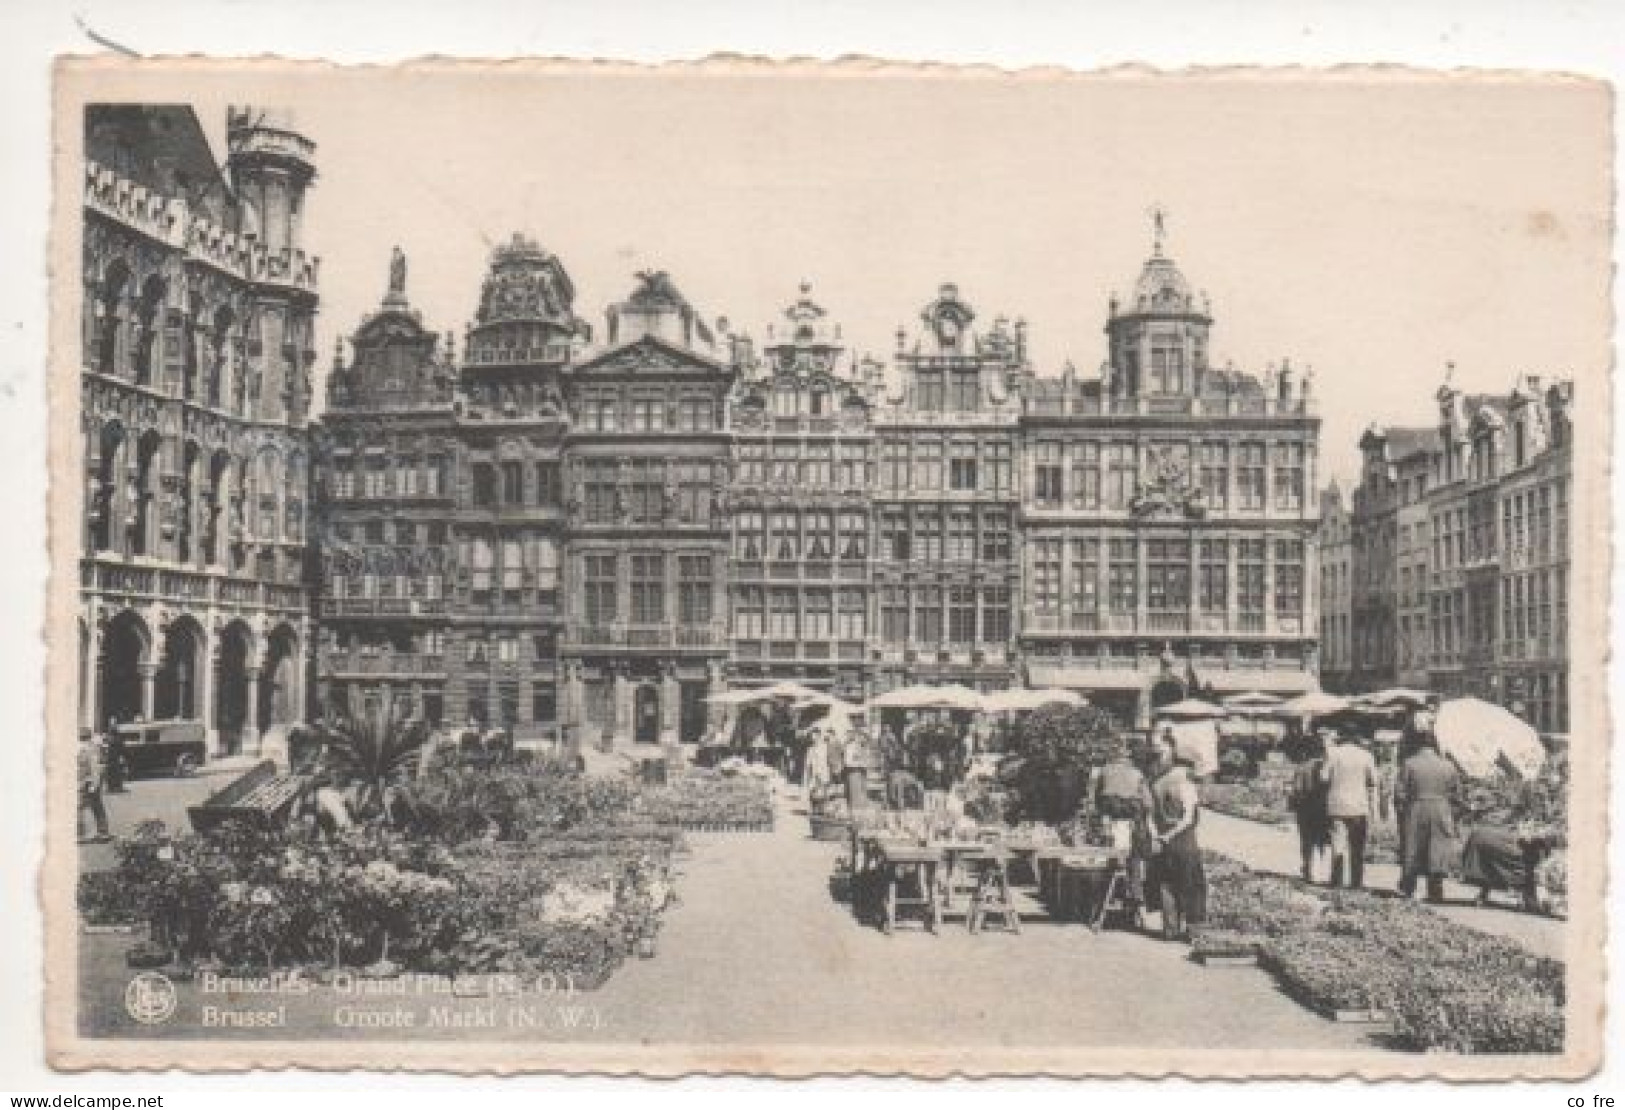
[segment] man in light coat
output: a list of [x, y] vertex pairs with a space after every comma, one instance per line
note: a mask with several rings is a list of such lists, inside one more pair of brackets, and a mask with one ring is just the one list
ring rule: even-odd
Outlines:
[[1363, 884], [1364, 855], [1370, 820], [1376, 809], [1378, 785], [1378, 775], [1373, 757], [1348, 731], [1340, 731], [1321, 768], [1321, 779], [1327, 785], [1326, 810], [1330, 825], [1332, 858], [1330, 886], [1341, 887], [1346, 871], [1351, 889], [1360, 889]]

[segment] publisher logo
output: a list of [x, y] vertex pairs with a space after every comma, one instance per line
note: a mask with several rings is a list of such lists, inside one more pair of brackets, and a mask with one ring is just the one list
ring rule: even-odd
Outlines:
[[125, 1006], [131, 1017], [142, 1024], [153, 1025], [164, 1023], [174, 1015], [178, 1002], [176, 991], [171, 981], [160, 972], [146, 971], [135, 976], [128, 984], [125, 995]]

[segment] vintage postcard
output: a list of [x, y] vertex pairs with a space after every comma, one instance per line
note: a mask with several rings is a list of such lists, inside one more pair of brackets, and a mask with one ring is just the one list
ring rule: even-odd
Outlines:
[[1338, 70], [1064, 73], [733, 61], [663, 67], [525, 62], [383, 66], [67, 59], [56, 70], [51, 382], [50, 846], [45, 872], [49, 1057], [58, 1068], [348, 1067], [618, 1073], [1576, 1077], [1601, 1063], [1605, 833], [1612, 107], [1608, 85], [1557, 75]]

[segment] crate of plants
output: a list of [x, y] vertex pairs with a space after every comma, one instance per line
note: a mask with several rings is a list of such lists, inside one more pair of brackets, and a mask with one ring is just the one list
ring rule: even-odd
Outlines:
[[641, 801], [641, 817], [655, 825], [693, 832], [770, 832], [774, 819], [772, 801], [767, 784], [761, 778], [751, 775], [729, 775], [707, 770], [692, 770], [666, 786], [645, 788]]
[[1217, 968], [1226, 967], [1257, 966], [1260, 958], [1260, 952], [1266, 938], [1261, 935], [1225, 929], [1203, 929], [1192, 938], [1192, 952], [1194, 960], [1204, 966]]
[[1348, 1023], [1384, 1023], [1392, 1019], [1386, 1003], [1392, 994], [1390, 983], [1398, 968], [1386, 950], [1361, 938], [1327, 933], [1311, 933], [1272, 938], [1264, 948], [1265, 963], [1285, 992], [1330, 1020]]

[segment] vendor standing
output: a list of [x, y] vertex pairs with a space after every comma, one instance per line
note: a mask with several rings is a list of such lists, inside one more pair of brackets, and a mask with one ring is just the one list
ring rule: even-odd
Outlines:
[[1126, 872], [1128, 889], [1126, 899], [1135, 909], [1143, 905], [1147, 860], [1146, 826], [1153, 808], [1151, 789], [1146, 777], [1131, 757], [1128, 745], [1120, 738], [1113, 741], [1108, 761], [1092, 772], [1088, 795], [1090, 812], [1105, 825], [1113, 850], [1127, 854]]
[[1164, 940], [1190, 939], [1191, 930], [1205, 924], [1207, 887], [1196, 831], [1200, 808], [1198, 789], [1193, 777], [1195, 762], [1193, 754], [1174, 746], [1172, 762], [1152, 787], [1152, 847], [1156, 851], [1152, 879], [1159, 893]]
[[1407, 897], [1414, 896], [1417, 878], [1426, 877], [1428, 902], [1443, 902], [1443, 880], [1449, 869], [1455, 849], [1456, 832], [1451, 800], [1459, 780], [1455, 766], [1440, 753], [1436, 736], [1425, 732], [1417, 739], [1416, 750], [1406, 761], [1399, 774], [1395, 789], [1396, 801], [1405, 830], [1404, 851], [1399, 891]]

